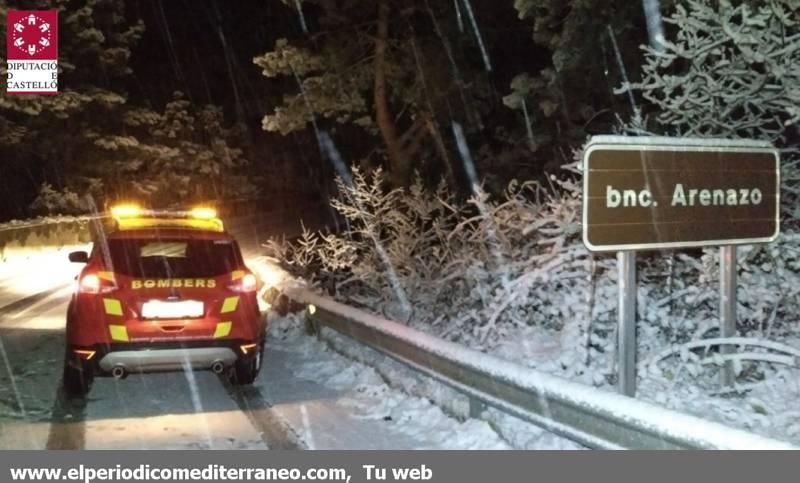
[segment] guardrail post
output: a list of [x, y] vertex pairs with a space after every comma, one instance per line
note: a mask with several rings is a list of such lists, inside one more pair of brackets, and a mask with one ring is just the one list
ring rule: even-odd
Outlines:
[[[736, 336], [737, 308], [737, 250], [735, 246], [729, 245], [720, 247], [720, 337], [727, 338]], [[720, 371], [720, 381], [722, 388], [734, 385], [735, 380], [735, 373], [732, 361], [726, 361]], [[734, 347], [727, 344], [721, 344], [719, 350], [722, 355], [734, 353]]]
[[[323, 341], [322, 326], [321, 321], [317, 320], [315, 317], [317, 310], [316, 306], [312, 304], [307, 304], [304, 311], [304, 315], [306, 334], [310, 336], [316, 336], [317, 340]], [[290, 307], [297, 303], [293, 300], [290, 300], [289, 305]], [[290, 311], [294, 313], [294, 310]]]
[[475, 419], [480, 418], [482, 414], [487, 408], [485, 403], [479, 399], [472, 396], [468, 396], [469, 402], [469, 417]]
[[620, 393], [631, 397], [635, 397], [636, 387], [636, 353], [637, 349], [636, 330], [636, 295], [637, 291], [636, 274], [636, 251], [621, 251], [617, 253], [618, 277], [618, 329], [617, 333], [618, 369], [618, 389]]

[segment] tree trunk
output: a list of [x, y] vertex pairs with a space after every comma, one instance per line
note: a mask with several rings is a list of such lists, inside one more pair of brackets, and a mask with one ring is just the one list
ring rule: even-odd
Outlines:
[[388, 106], [386, 82], [386, 55], [388, 39], [389, 18], [390, 10], [387, 0], [378, 0], [378, 29], [375, 47], [374, 72], [374, 97], [376, 120], [387, 149], [387, 154], [389, 158], [392, 184], [396, 187], [408, 185], [410, 177], [410, 163], [408, 157], [404, 151], [399, 138]]
[[445, 166], [449, 183], [451, 187], [459, 191], [461, 190], [457, 180], [454, 167], [449, 155], [442, 135], [438, 127], [437, 122], [434, 118], [429, 118], [427, 122], [427, 128], [430, 135], [433, 139], [435, 148], [442, 162]]

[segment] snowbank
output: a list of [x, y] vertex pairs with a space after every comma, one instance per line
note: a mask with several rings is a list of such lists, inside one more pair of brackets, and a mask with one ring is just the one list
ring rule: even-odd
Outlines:
[[[668, 410], [640, 401], [634, 400], [609, 392], [562, 379], [461, 346], [380, 317], [374, 316], [312, 293], [303, 284], [282, 273], [274, 278], [284, 291], [294, 299], [310, 304], [321, 310], [346, 317], [355, 324], [366, 326], [397, 339], [407, 342], [427, 353], [444, 357], [466, 367], [492, 374], [499, 381], [508, 381], [520, 387], [528, 388], [549, 404], [556, 401], [575, 407], [583, 407], [638, 428], [656, 428], [670, 439], [681, 441], [694, 441], [698, 444], [718, 448], [750, 449], [782, 446], [779, 442]], [[477, 415], [466, 397], [446, 386], [407, 368], [377, 352], [329, 330], [322, 329], [321, 335], [338, 351], [375, 368], [386, 380], [408, 392], [434, 401], [451, 413], [464, 418]], [[542, 438], [549, 438], [551, 446], [558, 439], [540, 429], [495, 411], [484, 411], [482, 416], [488, 419], [506, 440], [518, 447], [538, 447]], [[263, 257], [255, 265], [257, 271], [280, 273], [280, 269]]]
[[323, 310], [344, 317], [353, 324], [367, 326], [374, 330], [413, 345], [424, 353], [442, 357], [470, 370], [492, 375], [493, 380], [507, 382], [536, 394], [546, 407], [554, 405], [553, 412], [557, 411], [556, 404], [589, 411], [602, 419], [663, 436], [666, 445], [668, 441], [688, 442], [691, 446], [722, 449], [792, 449], [791, 445], [760, 437], [753, 434], [665, 409], [651, 404], [562, 379], [490, 356], [418, 331], [398, 323], [377, 317], [314, 294], [306, 290], [294, 288], [288, 291], [291, 297], [315, 306], [317, 311]]
[[325, 341], [304, 334], [302, 317], [292, 314], [286, 317], [272, 317], [267, 353], [280, 355], [285, 365], [265, 365], [270, 375], [260, 380], [276, 411], [289, 422], [301, 435], [303, 441], [310, 449], [441, 449], [454, 450], [477, 449], [510, 449], [510, 445], [503, 441], [487, 422], [476, 419], [453, 418], [430, 401], [429, 397], [400, 390], [371, 364], [355, 363], [351, 357], [343, 357]]

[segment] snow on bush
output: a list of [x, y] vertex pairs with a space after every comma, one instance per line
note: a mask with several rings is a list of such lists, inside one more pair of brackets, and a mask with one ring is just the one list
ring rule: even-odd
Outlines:
[[[580, 242], [580, 202], [577, 189], [567, 182], [560, 192], [546, 190], [535, 183], [511, 183], [502, 197], [492, 198], [482, 192], [461, 204], [443, 183], [435, 191], [426, 191], [419, 180], [408, 189], [387, 189], [380, 170], [370, 175], [355, 169], [351, 186], [339, 182], [340, 196], [332, 205], [347, 221], [348, 230], [340, 235], [305, 232], [295, 245], [284, 248], [282, 258], [294, 267], [313, 268], [312, 275], [335, 295], [357, 306], [384, 307], [387, 316], [431, 327], [452, 339], [483, 347], [505, 334], [509, 327], [539, 325], [556, 329], [577, 320], [589, 320], [583, 297], [591, 283], [588, 254]], [[403, 310], [401, 302], [404, 296], [410, 301], [410, 310]]]
[[[798, 182], [798, 151], [794, 142], [798, 133], [796, 124], [800, 117], [800, 71], [796, 68], [800, 60], [800, 4], [790, 0], [771, 0], [759, 3], [701, 0], [694, 0], [675, 5], [674, 13], [665, 20], [674, 34], [672, 40], [665, 41], [663, 51], [646, 46], [642, 81], [622, 86], [618, 93], [639, 92], [656, 111], [656, 132], [678, 136], [748, 138], [771, 141], [782, 150], [781, 194], [783, 235], [774, 244], [740, 247], [738, 325], [740, 333], [767, 339], [797, 334], [797, 274], [800, 269], [797, 250], [799, 213]], [[717, 283], [716, 251], [708, 249], [700, 258], [679, 255], [678, 263], [670, 266], [671, 281], [683, 301], [675, 301], [673, 296], [658, 303], [678, 306], [679, 316], [663, 317], [650, 312], [653, 320], [662, 322], [661, 330], [671, 333], [679, 320], [678, 339], [696, 340], [713, 334], [716, 325]], [[685, 272], [686, 266], [693, 266], [688, 279]], [[685, 354], [679, 358], [691, 365]], [[706, 320], [697, 314], [709, 314]]]
[[[609, 381], [613, 373], [616, 320], [616, 274], [613, 257], [590, 255], [580, 239], [580, 185], [573, 179], [556, 180], [556, 188], [545, 188], [536, 183], [511, 182], [503, 195], [494, 197], [481, 193], [462, 203], [443, 185], [431, 192], [418, 182], [407, 189], [388, 189], [380, 170], [370, 175], [354, 169], [352, 186], [339, 181], [340, 196], [332, 203], [350, 227], [340, 234], [305, 232], [294, 244], [272, 242], [278, 257], [296, 273], [307, 278], [338, 299], [478, 349], [491, 351], [533, 328], [556, 334], [560, 342], [555, 370], [599, 385]], [[677, 345], [718, 335], [718, 262], [716, 250], [639, 256], [639, 310], [640, 354], [643, 359]], [[739, 331], [744, 336], [771, 340], [796, 331], [795, 308], [800, 302], [800, 256], [796, 247], [798, 235], [784, 235], [774, 244], [740, 248]], [[692, 373], [706, 372], [711, 382], [714, 371], [706, 358], [687, 359], [674, 352], [674, 363], [685, 365], [696, 360]], [[716, 353], [716, 344], [690, 349]], [[752, 370], [746, 374], [762, 378], [762, 372]], [[524, 361], [525, 352], [511, 356]], [[773, 362], [792, 360], [774, 357]]]
[[665, 49], [662, 53], [651, 47], [645, 47], [646, 52], [642, 82], [629, 86], [623, 86], [622, 92], [632, 89], [641, 92], [644, 98], [657, 107], [659, 124], [675, 134], [699, 137], [755, 138], [776, 141], [784, 138], [786, 128], [800, 120], [800, 72], [796, 67], [800, 59], [800, 43], [797, 20], [800, 5], [794, 0], [770, 0], [755, 6], [748, 2], [737, 2], [709, 0], [693, 0], [675, 6], [675, 13], [665, 21], [677, 28], [675, 41], [664, 41]]

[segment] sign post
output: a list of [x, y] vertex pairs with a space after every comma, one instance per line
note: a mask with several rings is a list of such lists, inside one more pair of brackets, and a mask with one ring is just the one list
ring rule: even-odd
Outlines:
[[[737, 274], [737, 248], [729, 245], [720, 248], [720, 337], [727, 338], [736, 336]], [[723, 388], [733, 386], [735, 379], [735, 375], [732, 361], [726, 361], [720, 371], [720, 383]], [[733, 353], [733, 349], [730, 345], [724, 344], [719, 348], [722, 355]]]
[[[779, 234], [779, 152], [768, 143], [761, 141], [651, 137], [595, 136], [585, 149], [583, 160], [583, 241], [589, 250], [595, 252], [617, 252], [619, 280], [618, 310], [618, 386], [621, 393], [634, 396], [636, 384], [636, 280], [635, 263], [637, 251], [714, 246], [721, 246], [720, 323], [722, 338], [736, 333], [736, 245], [772, 242]], [[733, 363], [726, 363], [721, 376], [722, 384], [733, 384]], [[731, 353], [731, 346], [723, 346], [722, 353]]]
[[618, 361], [618, 389], [620, 393], [631, 397], [635, 396], [636, 384], [636, 351], [637, 347], [636, 332], [636, 295], [637, 291], [636, 276], [636, 252], [632, 251], [617, 251], [618, 281], [619, 286], [618, 297], [618, 329], [617, 333]]

